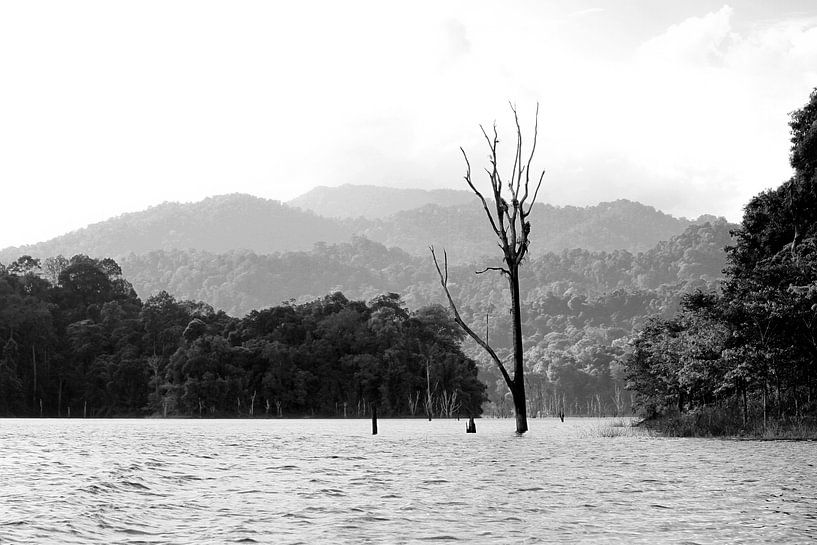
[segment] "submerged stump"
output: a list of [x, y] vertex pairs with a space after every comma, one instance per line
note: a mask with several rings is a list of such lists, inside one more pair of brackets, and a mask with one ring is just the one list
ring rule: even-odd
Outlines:
[[377, 408], [373, 404], [372, 409], [372, 435], [377, 435], [378, 431], [377, 424]]

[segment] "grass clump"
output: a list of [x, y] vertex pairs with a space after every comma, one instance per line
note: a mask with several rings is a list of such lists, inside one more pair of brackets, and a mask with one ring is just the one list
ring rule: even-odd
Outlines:
[[586, 438], [607, 438], [652, 436], [653, 432], [648, 428], [641, 428], [634, 426], [627, 420], [618, 419], [587, 426], [579, 430], [579, 436]]

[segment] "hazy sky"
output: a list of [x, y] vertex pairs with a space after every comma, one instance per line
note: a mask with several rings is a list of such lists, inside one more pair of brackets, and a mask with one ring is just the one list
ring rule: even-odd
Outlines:
[[508, 99], [517, 103], [528, 134], [536, 101], [540, 102], [539, 166], [547, 169], [541, 199], [556, 204], [585, 205], [618, 198], [635, 199], [676, 215], [718, 214], [739, 221], [743, 204], [758, 191], [778, 185], [789, 176], [787, 113], [804, 105], [817, 82], [817, 3], [810, 1], [657, 1], [653, 0], [464, 2], [278, 2], [136, 1], [64, 2], [0, 2], [0, 247], [40, 241], [115, 215], [171, 200], [189, 201], [234, 191], [287, 201], [316, 185], [371, 184], [421, 188], [464, 187], [460, 144], [479, 166], [486, 153], [478, 126], [496, 121], [510, 146]]

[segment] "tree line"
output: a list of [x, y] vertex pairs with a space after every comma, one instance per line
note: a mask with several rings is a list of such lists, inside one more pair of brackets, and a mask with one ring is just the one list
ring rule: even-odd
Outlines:
[[141, 301], [115, 261], [79, 255], [38, 260], [25, 255], [0, 270], [0, 416], [111, 416], [134, 415], [225, 416], [363, 416], [375, 405], [383, 416], [433, 416], [480, 415], [486, 387], [478, 380], [476, 363], [461, 351], [462, 335], [444, 308], [433, 304], [410, 312], [396, 293], [380, 295], [367, 302], [350, 300], [338, 292], [304, 303], [291, 302], [251, 312], [239, 320], [204, 303], [177, 299], [163, 291]]

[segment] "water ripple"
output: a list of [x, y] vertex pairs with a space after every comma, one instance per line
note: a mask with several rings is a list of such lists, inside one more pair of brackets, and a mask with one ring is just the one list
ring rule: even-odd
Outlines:
[[705, 440], [667, 440], [635, 436], [610, 438], [592, 436], [594, 421], [531, 421], [529, 435], [516, 438], [510, 421], [484, 420], [477, 435], [465, 435], [456, 420], [382, 420], [378, 437], [371, 436], [367, 421], [55, 420], [0, 420], [0, 543], [261, 543], [594, 542], [617, 543], [805, 542], [817, 537], [817, 453], [812, 442], [736, 442]]

